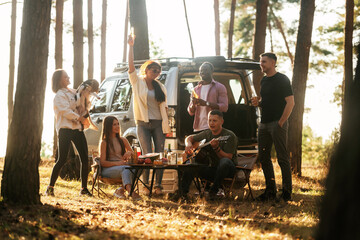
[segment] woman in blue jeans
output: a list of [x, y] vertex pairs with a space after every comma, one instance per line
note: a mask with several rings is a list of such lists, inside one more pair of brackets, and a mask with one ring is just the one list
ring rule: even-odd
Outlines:
[[[103, 121], [103, 125], [100, 144], [100, 152], [101, 176], [109, 178], [122, 178], [123, 185], [126, 188], [121, 187], [115, 190], [114, 195], [115, 196], [121, 199], [125, 199], [125, 188], [129, 194], [130, 192], [132, 180], [132, 174], [130, 170], [126, 169], [128, 160], [132, 157], [133, 152], [127, 139], [123, 137], [120, 137], [120, 127], [119, 122], [116, 117], [111, 116], [107, 116]], [[141, 199], [139, 195], [134, 191], [131, 196], [135, 200]]]
[[[138, 76], [135, 70], [133, 48], [135, 36], [129, 35], [128, 41], [129, 47], [129, 77], [132, 87], [134, 103], [134, 115], [137, 126], [137, 133], [143, 155], [152, 152], [152, 141], [154, 144], [154, 152], [164, 152], [165, 134], [170, 132], [170, 127], [168, 122], [166, 96], [166, 89], [163, 84], [159, 81], [157, 79], [161, 72], [161, 65], [158, 63], [150, 60], [144, 63], [141, 67]], [[155, 194], [162, 194], [162, 184], [163, 170], [158, 170], [154, 172], [156, 176], [155, 190]], [[149, 182], [149, 170], [145, 170], [143, 174], [143, 182], [148, 185]]]

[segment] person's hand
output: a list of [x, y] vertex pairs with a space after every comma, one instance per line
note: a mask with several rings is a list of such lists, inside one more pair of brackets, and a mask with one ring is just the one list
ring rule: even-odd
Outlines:
[[127, 151], [123, 156], [123, 159], [126, 161], [130, 160], [132, 156], [132, 152], [131, 151]]
[[193, 98], [193, 104], [197, 106], [206, 106], [206, 101], [202, 99], [199, 99]]
[[284, 123], [285, 122], [281, 122], [279, 119], [278, 124], [281, 128], [282, 127]]
[[193, 153], [193, 146], [191, 145], [187, 145], [189, 146], [185, 146], [185, 153], [189, 155]]
[[210, 144], [213, 149], [217, 149], [219, 146], [219, 140], [218, 140], [214, 138], [214, 140], [213, 138], [210, 142]]
[[259, 106], [259, 100], [260, 98], [256, 96], [255, 96], [251, 98], [251, 102], [252, 106], [256, 106], [255, 107]]
[[131, 35], [131, 33], [128, 37], [128, 42], [129, 46], [134, 46], [134, 44], [136, 36], [135, 35]]

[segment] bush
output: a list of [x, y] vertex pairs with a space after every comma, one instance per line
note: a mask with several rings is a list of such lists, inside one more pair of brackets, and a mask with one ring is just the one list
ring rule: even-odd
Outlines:
[[302, 154], [303, 162], [306, 162], [318, 164], [328, 164], [331, 156], [333, 153], [339, 141], [340, 134], [339, 129], [335, 129], [332, 134], [329, 140], [324, 143], [322, 137], [315, 136], [310, 126], [304, 126], [303, 130], [302, 149]]

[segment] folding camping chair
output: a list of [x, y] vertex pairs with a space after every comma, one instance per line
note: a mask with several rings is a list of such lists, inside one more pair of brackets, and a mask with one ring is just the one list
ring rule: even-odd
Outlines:
[[[98, 194], [98, 197], [105, 196], [109, 198], [111, 198], [101, 189], [100, 185], [101, 185], [100, 181], [101, 182], [108, 185], [122, 185], [122, 178], [110, 178], [102, 177], [101, 174], [101, 170], [100, 159], [99, 157], [95, 157], [94, 159], [93, 157], [93, 163], [91, 166], [93, 170], [92, 183], [92, 187], [91, 191], [92, 195], [93, 193], [94, 188], [97, 192]], [[94, 185], [97, 184], [97, 186]]]
[[250, 195], [253, 200], [254, 200], [250, 183], [250, 175], [255, 165], [255, 163], [257, 159], [257, 154], [247, 155], [238, 154], [237, 157], [235, 164], [236, 164], [236, 171], [233, 177], [234, 178], [225, 178], [224, 181], [223, 185], [225, 193], [227, 196], [231, 194], [233, 190], [233, 187], [237, 184], [238, 187], [243, 188], [247, 185], [248, 185], [249, 192], [245, 198], [246, 200]]

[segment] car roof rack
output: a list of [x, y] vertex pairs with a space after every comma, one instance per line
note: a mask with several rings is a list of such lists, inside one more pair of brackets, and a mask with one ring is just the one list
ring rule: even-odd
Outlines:
[[230, 58], [227, 60], [232, 60], [230, 61], [237, 60], [243, 61], [256, 62], [260, 62], [253, 59], [247, 58], [236, 57], [234, 58]]
[[[169, 57], [167, 58], [152, 59], [150, 60], [158, 62], [163, 66], [174, 66], [182, 62], [191, 61], [193, 60], [193, 58], [181, 57]], [[123, 71], [128, 69], [128, 62], [123, 62], [121, 63], [117, 63], [115, 68], [114, 71], [115, 72], [123, 72]], [[150, 59], [145, 59], [147, 60], [135, 60], [134, 62], [135, 68], [138, 68], [147, 61]]]
[[[214, 64], [214, 65], [223, 66], [227, 64], [228, 63], [237, 63], [246, 62], [250, 64], [256, 63], [260, 63], [259, 62], [253, 59], [245, 58], [234, 58], [226, 59], [225, 57], [221, 56], [203, 56], [201, 57], [192, 58], [186, 57], [171, 57], [165, 58], [153, 59], [151, 60], [159, 62], [163, 67], [169, 67], [176, 66], [179, 64], [183, 63], [187, 63], [190, 65], [198, 65], [203, 63], [204, 62], [210, 62]], [[128, 70], [128, 62], [124, 62], [120, 63], [117, 63], [115, 69], [114, 67], [114, 72], [123, 72]], [[148, 60], [135, 60], [134, 62], [135, 68], [138, 68]]]

